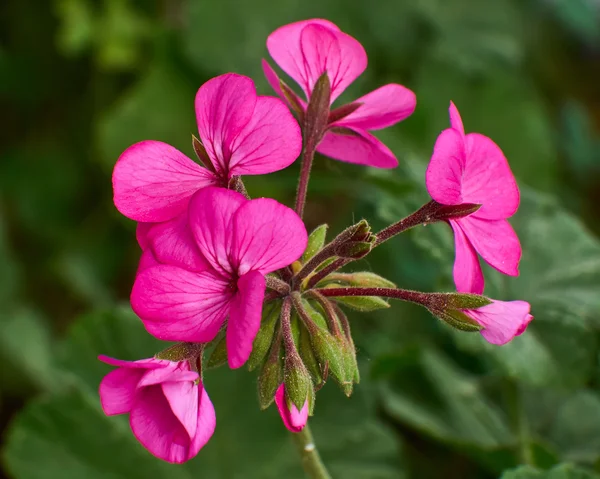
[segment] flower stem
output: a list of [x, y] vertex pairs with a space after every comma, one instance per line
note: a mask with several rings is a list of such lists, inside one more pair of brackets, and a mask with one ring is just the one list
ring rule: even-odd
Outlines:
[[308, 279], [307, 285], [307, 289], [310, 289], [320, 281], [331, 273], [336, 271], [341, 268], [345, 265], [354, 260], [345, 258], [338, 258], [328, 265], [316, 273]]
[[307, 191], [311, 169], [314, 157], [315, 151], [313, 148], [305, 148], [302, 157], [301, 170], [298, 185], [295, 206], [295, 212], [302, 218], [306, 201]]
[[372, 296], [387, 297], [415, 303], [422, 305], [428, 305], [431, 298], [436, 295], [397, 288], [384, 288], [374, 287], [370, 288], [358, 287], [342, 287], [340, 288], [321, 288], [313, 290], [324, 296], [329, 297], [356, 296]]
[[377, 239], [373, 246], [377, 246], [394, 236], [414, 227], [421, 224], [426, 224], [432, 220], [432, 215], [438, 208], [438, 203], [431, 201], [420, 208], [415, 212], [401, 220], [385, 228], [376, 234]]
[[290, 289], [289, 284], [276, 277], [272, 275], [266, 275], [266, 287], [283, 295], [289, 293]]
[[308, 423], [303, 429], [303, 430], [297, 433], [292, 433], [292, 437], [302, 461], [302, 465], [308, 478], [313, 479], [332, 479], [321, 459], [314, 442]]

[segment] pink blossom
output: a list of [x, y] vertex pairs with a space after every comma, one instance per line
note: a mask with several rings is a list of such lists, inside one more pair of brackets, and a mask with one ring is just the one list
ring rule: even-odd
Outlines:
[[297, 408], [293, 403], [288, 403], [288, 402], [285, 396], [285, 387], [283, 383], [278, 388], [275, 395], [275, 402], [279, 413], [286, 428], [292, 432], [296, 433], [301, 431], [305, 427], [308, 417], [308, 398], [300, 411]]
[[490, 138], [477, 133], [465, 134], [461, 118], [455, 106], [452, 102], [449, 109], [451, 128], [444, 130], [437, 139], [432, 157], [426, 172], [426, 184], [431, 197], [440, 204], [457, 205], [464, 203], [481, 204], [480, 209], [468, 216], [449, 221], [454, 233], [456, 248], [454, 268], [454, 280], [458, 291], [480, 294], [484, 291], [484, 279], [477, 253], [489, 264], [500, 272], [517, 277], [521, 251], [519, 240], [507, 219], [515, 213], [519, 204], [519, 191], [514, 177], [502, 151]]
[[307, 245], [307, 234], [303, 223], [294, 211], [271, 199], [264, 198], [248, 200], [238, 193], [222, 188], [208, 187], [197, 192], [190, 201], [188, 218], [190, 239], [175, 236], [168, 240], [179, 245], [171, 251], [182, 253], [162, 263], [142, 270], [137, 275], [131, 296], [131, 304], [149, 332], [160, 339], [174, 341], [207, 342], [214, 339], [228, 317], [226, 338], [229, 364], [233, 369], [242, 366], [250, 355], [254, 338], [260, 326], [262, 307], [265, 290], [265, 275], [291, 264], [301, 256]]
[[512, 301], [508, 302], [493, 300], [494, 301], [490, 304], [474, 310], [464, 310], [462, 311], [484, 328], [481, 331], [482, 336], [491, 344], [500, 345], [507, 343], [515, 337], [523, 333], [534, 316], [530, 314], [530, 304], [524, 301]]
[[[327, 71], [331, 87], [331, 104], [367, 67], [367, 56], [365, 50], [357, 40], [342, 31], [334, 24], [325, 20], [314, 19], [285, 25], [272, 33], [267, 40], [267, 47], [272, 58], [302, 89], [308, 100], [317, 79]], [[317, 149], [320, 153], [338, 160], [382, 168], [392, 168], [397, 166], [397, 160], [391, 151], [368, 131], [385, 128], [405, 119], [412, 114], [416, 105], [416, 98], [413, 92], [398, 84], [388, 84], [354, 101], [360, 105], [356, 110], [344, 117], [329, 124], [329, 129]], [[285, 98], [277, 74], [264, 59], [263, 70], [271, 86], [281, 97]], [[298, 104], [306, 109], [306, 102], [297, 97]]]
[[[195, 106], [199, 134], [214, 171], [204, 168], [170, 145], [157, 141], [143, 141], [130, 147], [119, 157], [113, 172], [114, 203], [119, 211], [130, 219], [143, 223], [137, 235], [143, 250], [149, 245], [153, 247], [155, 257], [161, 262], [172, 261], [174, 257], [196, 258], [179, 249], [174, 252], [169, 249], [177, 246], [174, 237], [182, 234], [189, 237], [185, 220], [189, 200], [196, 191], [211, 185], [227, 186], [233, 176], [266, 174], [283, 169], [293, 163], [300, 153], [302, 144], [299, 126], [283, 102], [277, 98], [257, 95], [253, 81], [245, 76], [229, 73], [212, 79], [201, 86], [196, 95]], [[157, 231], [153, 231], [154, 223], [166, 223]], [[152, 232], [153, 240], [148, 244], [142, 244]]]
[[174, 463], [181, 463], [193, 458], [208, 441], [214, 432], [216, 422], [214, 408], [197, 373], [190, 370], [188, 362], [172, 362], [164, 360], [146, 359], [135, 361], [123, 361], [100, 355], [99, 360], [119, 368], [105, 375], [100, 384], [99, 391], [102, 408], [107, 415], [129, 414], [131, 428], [135, 436], [146, 449], [158, 458]]

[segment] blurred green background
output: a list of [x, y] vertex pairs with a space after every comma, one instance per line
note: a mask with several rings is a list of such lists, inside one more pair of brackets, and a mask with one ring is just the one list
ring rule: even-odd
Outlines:
[[[218, 413], [217, 433], [196, 459], [181, 467], [154, 460], [132, 437], [125, 417], [105, 418], [99, 406], [96, 385], [109, 368], [95, 360], [99, 352], [130, 360], [148, 356], [163, 347], [147, 335], [126, 304], [139, 254], [132, 222], [120, 216], [111, 204], [111, 170], [121, 151], [144, 138], [167, 141], [192, 156], [191, 136], [196, 130], [192, 100], [198, 87], [210, 77], [233, 70], [253, 77], [262, 93], [270, 94], [260, 68], [267, 35], [281, 24], [312, 17], [327, 17], [363, 43], [369, 55], [369, 68], [341, 99], [351, 100], [386, 82], [399, 82], [416, 91], [419, 105], [413, 117], [380, 135], [402, 162], [395, 171], [376, 171], [319, 158], [310, 187], [306, 221], [309, 228], [327, 221], [333, 233], [364, 216], [378, 229], [428, 201], [423, 184], [424, 169], [437, 134], [448, 125], [447, 106], [451, 98], [461, 111], [466, 129], [491, 136], [505, 152], [522, 188], [522, 207], [512, 221], [521, 238], [524, 251], [520, 278], [506, 278], [486, 269], [487, 293], [494, 298], [529, 300], [536, 318], [525, 334], [504, 347], [491, 347], [477, 334], [456, 333], [416, 307], [399, 304], [383, 311], [351, 316], [363, 379], [349, 400], [331, 383], [318, 393], [312, 431], [334, 478], [600, 479], [600, 211], [600, 5], [597, 0], [259, 0], [60, 0], [38, 1], [4, 0], [0, 7], [0, 305], [2, 468], [4, 476], [16, 479], [217, 478], [302, 478], [299, 462], [274, 409], [258, 411], [254, 373], [221, 369], [206, 372], [205, 383]], [[352, 269], [370, 269], [409, 289], [451, 291], [452, 237], [444, 224], [418, 229], [389, 242]], [[246, 181], [251, 195], [271, 196], [289, 204], [293, 201], [298, 164], [284, 171]]]

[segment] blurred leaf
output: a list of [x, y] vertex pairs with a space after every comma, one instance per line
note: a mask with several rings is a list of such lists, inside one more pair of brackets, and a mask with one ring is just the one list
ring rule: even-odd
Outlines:
[[595, 474], [568, 464], [562, 464], [548, 471], [541, 471], [529, 466], [522, 466], [510, 471], [505, 472], [500, 479], [596, 479], [600, 477]]
[[[33, 401], [15, 421], [8, 436], [5, 460], [15, 479], [74, 478], [161, 478], [224, 477], [255, 478], [304, 477], [299, 461], [275, 408], [260, 412], [255, 397], [255, 381], [246, 371], [231, 371], [224, 368], [205, 373], [204, 381], [217, 411], [218, 425], [214, 436], [196, 459], [183, 466], [169, 465], [154, 458], [139, 445], [128, 428], [126, 417], [106, 417], [101, 411], [96, 391], [99, 381], [109, 369], [95, 358], [101, 353], [124, 359], [148, 357], [159, 349], [158, 342], [145, 333], [141, 324], [126, 308], [110, 313], [88, 315], [74, 326], [64, 346], [63, 365], [77, 377], [71, 390], [48, 399]], [[315, 438], [324, 458], [335, 477], [394, 479], [403, 477], [398, 468], [397, 449], [393, 435], [381, 426], [374, 417], [374, 405], [364, 389], [350, 399], [344, 398], [335, 388], [329, 387], [318, 396], [314, 428]], [[36, 451], [36, 460], [32, 464], [30, 451]]]

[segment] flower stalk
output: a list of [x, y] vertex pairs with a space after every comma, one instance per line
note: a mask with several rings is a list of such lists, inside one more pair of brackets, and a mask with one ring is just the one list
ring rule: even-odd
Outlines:
[[308, 478], [313, 479], [331, 479], [331, 477], [322, 461], [313, 439], [312, 433], [308, 424], [299, 432], [291, 434], [293, 441], [300, 456], [303, 468]]

